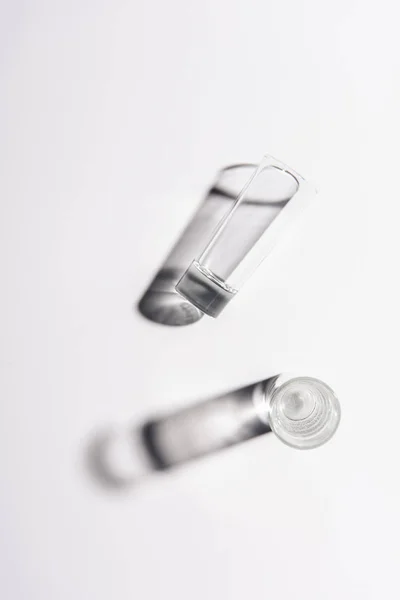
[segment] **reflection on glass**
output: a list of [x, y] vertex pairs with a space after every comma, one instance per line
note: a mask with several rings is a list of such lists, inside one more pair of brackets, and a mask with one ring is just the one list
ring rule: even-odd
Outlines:
[[241, 177], [235, 179], [235, 173], [228, 173], [220, 187], [235, 195], [235, 201], [226, 211], [221, 221], [201, 252], [192, 256], [192, 261], [177, 285], [176, 290], [197, 308], [209, 316], [216, 317], [234, 296], [246, 280], [269, 253], [279, 238], [309, 202], [315, 194], [315, 190], [297, 173], [286, 165], [269, 156], [265, 156], [258, 166], [247, 166], [245, 170], [248, 178], [244, 183]]
[[218, 452], [230, 446], [237, 445], [272, 431], [283, 442], [295, 448], [302, 449], [315, 448], [327, 442], [335, 432], [340, 422], [340, 406], [335, 394], [329, 386], [316, 378], [279, 375], [260, 382], [241, 388], [147, 421], [142, 425], [111, 430], [96, 436], [90, 445], [88, 454], [91, 473], [107, 487], [124, 487], [136, 483], [155, 471], [166, 470]]

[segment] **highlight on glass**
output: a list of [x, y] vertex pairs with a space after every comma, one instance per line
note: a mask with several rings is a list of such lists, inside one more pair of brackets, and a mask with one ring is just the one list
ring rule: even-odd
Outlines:
[[329, 441], [338, 428], [341, 412], [339, 402], [333, 390], [323, 381], [310, 377], [280, 374], [199, 402], [147, 420], [137, 425], [126, 425], [100, 432], [92, 439], [88, 447], [87, 464], [97, 481], [108, 487], [121, 488], [136, 484], [155, 472], [168, 470], [217, 453], [231, 447], [273, 432], [277, 438], [291, 447], [302, 450], [316, 448]]
[[254, 402], [261, 420], [264, 420], [279, 439], [286, 444], [297, 449], [311, 449], [321, 446], [330, 440], [339, 426], [341, 415], [340, 405], [335, 393], [327, 384], [320, 380], [312, 377], [296, 377], [282, 374], [259, 384], [254, 393]]
[[227, 180], [224, 185], [231, 187], [236, 196], [236, 200], [223, 217], [204, 249], [192, 262], [176, 286], [176, 291], [205, 314], [216, 318], [238, 291], [243, 284], [269, 253], [279, 239], [314, 197], [316, 192], [314, 187], [295, 171], [283, 163], [270, 156], [264, 156], [259, 166], [249, 166], [252, 172], [249, 178], [241, 188], [235, 190], [236, 182]]

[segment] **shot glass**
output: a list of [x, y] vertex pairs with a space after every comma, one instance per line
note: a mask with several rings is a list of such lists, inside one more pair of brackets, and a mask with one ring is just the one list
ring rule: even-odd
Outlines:
[[[241, 189], [235, 201], [225, 214], [201, 253], [194, 259], [177, 284], [176, 289], [184, 298], [205, 314], [212, 317], [217, 317], [259, 265], [268, 255], [279, 239], [296, 220], [315, 195], [315, 188], [295, 171], [283, 163], [270, 156], [264, 156], [260, 164], [250, 168], [250, 177]], [[225, 181], [225, 187], [235, 186], [235, 182]]]

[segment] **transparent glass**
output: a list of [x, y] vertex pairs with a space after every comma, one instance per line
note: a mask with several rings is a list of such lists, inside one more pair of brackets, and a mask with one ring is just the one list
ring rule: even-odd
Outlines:
[[280, 440], [292, 447], [300, 449], [309, 449], [318, 447], [330, 440], [339, 425], [341, 415], [340, 404], [333, 390], [325, 383], [318, 379], [307, 377], [295, 377], [287, 375], [281, 375], [267, 381], [256, 390], [254, 397], [255, 406], [258, 410], [260, 418], [267, 421], [272, 430]]
[[283, 442], [297, 449], [311, 449], [326, 443], [334, 434], [340, 422], [340, 406], [335, 394], [329, 386], [315, 378], [281, 374], [182, 408], [159, 417], [152, 418], [137, 426], [114, 427], [96, 433], [88, 448], [87, 459], [91, 474], [104, 486], [118, 488], [135, 484], [154, 471], [166, 470], [221, 451], [227, 448], [272, 432]]
[[283, 163], [270, 156], [265, 156], [258, 166], [247, 165], [250, 172], [245, 174], [249, 177], [238, 190], [234, 171], [230, 181], [228, 172], [222, 186], [236, 195], [236, 200], [223, 217], [204, 249], [192, 262], [176, 286], [176, 290], [191, 303], [207, 315], [216, 317], [268, 254], [284, 231], [315, 195], [315, 189], [296, 172]]

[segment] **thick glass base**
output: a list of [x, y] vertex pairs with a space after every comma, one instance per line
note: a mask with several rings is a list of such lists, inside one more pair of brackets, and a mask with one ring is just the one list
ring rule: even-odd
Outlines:
[[176, 291], [178, 292], [193, 305], [207, 315], [213, 317], [217, 317], [236, 293], [236, 290], [229, 286], [210, 271], [200, 265], [197, 261], [193, 261], [176, 286]]

